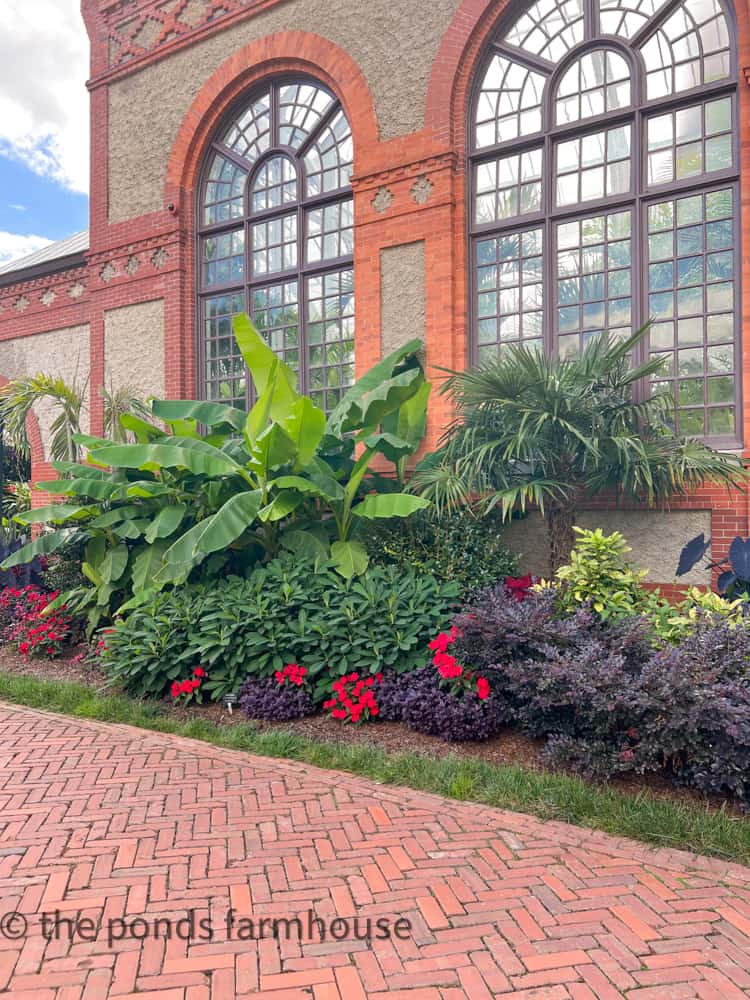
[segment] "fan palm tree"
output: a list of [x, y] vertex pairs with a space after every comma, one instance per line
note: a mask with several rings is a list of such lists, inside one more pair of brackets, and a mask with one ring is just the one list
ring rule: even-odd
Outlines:
[[[41, 373], [35, 376], [28, 376], [13, 380], [0, 389], [0, 423], [4, 424], [5, 432], [15, 448], [24, 456], [29, 456], [30, 450], [25, 421], [33, 407], [42, 401], [52, 405], [55, 415], [50, 427], [50, 453], [53, 460], [77, 462], [81, 456], [73, 436], [81, 432], [81, 418], [84, 411], [88, 381], [79, 382], [77, 378], [70, 383], [61, 378]], [[128, 438], [119, 418], [127, 413], [146, 418], [151, 416], [146, 404], [132, 387], [126, 386], [119, 389], [103, 389], [105, 433], [117, 441], [124, 441]]]
[[633, 353], [649, 331], [647, 326], [626, 340], [615, 340], [606, 334], [593, 339], [576, 359], [553, 360], [539, 351], [515, 345], [504, 348], [499, 358], [465, 372], [451, 374], [442, 389], [453, 397], [458, 415], [444, 437], [440, 450], [417, 470], [411, 487], [431, 499], [438, 509], [454, 509], [462, 505], [482, 503], [488, 511], [499, 504], [506, 519], [516, 510], [537, 506], [545, 518], [550, 563], [553, 572], [569, 561], [574, 542], [573, 528], [579, 504], [585, 499], [611, 490], [652, 506], [677, 495], [687, 495], [708, 481], [736, 488], [744, 483], [747, 473], [738, 457], [721, 454], [700, 441], [678, 436], [669, 424], [673, 400], [670, 392], [656, 392], [647, 399], [635, 399], [634, 390], [639, 383], [658, 374], [663, 361], [655, 358], [635, 368], [630, 364]]

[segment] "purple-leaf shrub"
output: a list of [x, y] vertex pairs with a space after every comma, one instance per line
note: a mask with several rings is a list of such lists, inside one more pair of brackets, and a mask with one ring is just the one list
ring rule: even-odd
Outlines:
[[494, 693], [482, 701], [474, 691], [466, 691], [460, 698], [441, 684], [440, 674], [431, 665], [403, 676], [398, 680], [401, 687], [401, 719], [412, 730], [439, 737], [448, 742], [482, 741], [495, 735], [509, 722], [509, 714], [502, 698]]
[[279, 684], [276, 679], [260, 680], [251, 678], [247, 680], [240, 690], [239, 699], [239, 707], [251, 719], [271, 721], [289, 721], [306, 717], [314, 714], [315, 709], [311, 696], [304, 687], [291, 684]]

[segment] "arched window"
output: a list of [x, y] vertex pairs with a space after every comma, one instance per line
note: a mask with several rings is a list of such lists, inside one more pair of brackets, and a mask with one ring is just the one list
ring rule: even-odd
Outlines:
[[740, 353], [739, 159], [735, 27], [721, 0], [538, 0], [504, 22], [482, 68], [474, 101], [470, 144], [472, 188], [473, 318], [474, 360], [490, 359], [508, 342], [537, 346], [556, 356], [571, 356], [603, 329], [624, 337], [651, 319], [649, 351], [666, 359], [659, 383], [674, 392], [679, 431], [729, 446], [738, 444]]
[[245, 367], [232, 337], [232, 317], [247, 310], [273, 350], [299, 374], [300, 389], [329, 412], [354, 379], [353, 203], [350, 182], [353, 159], [352, 133], [341, 105], [330, 92], [313, 80], [276, 80], [253, 93], [219, 131], [212, 144], [202, 177], [199, 228], [200, 253], [199, 312], [202, 375], [206, 399], [246, 405], [250, 391]]

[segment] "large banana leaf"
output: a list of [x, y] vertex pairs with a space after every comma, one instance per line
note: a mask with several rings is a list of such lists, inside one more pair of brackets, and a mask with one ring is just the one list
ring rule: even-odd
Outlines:
[[162, 508], [153, 521], [146, 532], [145, 539], [147, 543], [152, 544], [158, 539], [165, 539], [172, 535], [180, 526], [187, 512], [187, 506], [183, 504], [176, 504]]
[[394, 493], [392, 494], [373, 494], [366, 497], [361, 503], [354, 507], [352, 513], [356, 516], [371, 520], [381, 518], [408, 517], [417, 511], [429, 507], [431, 503], [423, 498], [406, 494]]
[[239, 464], [217, 449], [207, 445], [205, 449], [185, 447], [184, 442], [179, 445], [168, 443], [157, 443], [146, 445], [108, 445], [95, 450], [92, 455], [95, 461], [118, 468], [139, 469], [146, 467], [159, 468], [184, 468], [195, 474], [210, 477], [217, 477], [235, 474], [240, 470]]
[[157, 579], [157, 575], [163, 566], [163, 557], [169, 543], [164, 540], [159, 540], [152, 544], [149, 544], [137, 550], [133, 563], [132, 576], [133, 592], [137, 594], [146, 591], [151, 591], [160, 589]]
[[100, 575], [105, 584], [117, 583], [122, 577], [127, 567], [130, 553], [127, 545], [123, 544], [109, 550], [101, 564], [100, 571]]
[[101, 501], [110, 499], [121, 490], [122, 484], [116, 482], [111, 479], [107, 480], [91, 478], [64, 479], [37, 483], [36, 488], [44, 492], [59, 495], [85, 497]]
[[383, 420], [383, 430], [394, 435], [407, 442], [412, 447], [412, 453], [416, 452], [425, 436], [427, 419], [428, 406], [432, 388], [432, 383], [424, 382], [414, 396], [404, 402], [398, 409]]
[[327, 435], [337, 437], [360, 426], [364, 407], [363, 401], [365, 396], [376, 389], [383, 382], [391, 379], [400, 366], [407, 364], [421, 370], [417, 356], [423, 345], [420, 340], [412, 340], [388, 356], [363, 376], [359, 378], [353, 387], [349, 389], [328, 419], [326, 431]]
[[227, 548], [240, 538], [253, 524], [257, 517], [261, 507], [262, 495], [259, 490], [238, 494], [229, 499], [217, 513], [203, 522], [204, 530], [197, 536], [192, 555], [204, 557]]
[[265, 392], [274, 373], [278, 372], [278, 381], [276, 406], [289, 408], [298, 397], [296, 376], [290, 367], [284, 364], [265, 342], [250, 318], [244, 314], [234, 317], [233, 324], [235, 338], [246, 365], [252, 377], [258, 397]]
[[28, 525], [42, 523], [62, 524], [72, 520], [83, 520], [98, 512], [97, 508], [89, 506], [84, 507], [65, 504], [57, 504], [49, 506], [30, 510], [16, 515], [15, 520], [22, 524]]
[[348, 580], [365, 572], [369, 564], [369, 557], [363, 545], [356, 541], [336, 541], [331, 548], [331, 558], [338, 572]]
[[315, 406], [309, 397], [299, 397], [297, 401], [293, 404], [288, 415], [279, 421], [285, 432], [295, 444], [297, 448], [296, 466], [298, 470], [304, 469], [312, 460], [316, 454], [324, 435], [326, 426], [326, 416], [324, 411]]
[[3, 561], [0, 565], [0, 569], [7, 570], [30, 562], [38, 556], [51, 554], [60, 550], [69, 542], [73, 534], [70, 529], [61, 529], [41, 536], [23, 547]]
[[247, 416], [242, 410], [228, 405], [203, 401], [163, 400], [153, 400], [152, 405], [152, 410], [155, 416], [170, 424], [176, 421], [191, 421], [211, 427], [229, 426], [238, 432], [243, 430]]

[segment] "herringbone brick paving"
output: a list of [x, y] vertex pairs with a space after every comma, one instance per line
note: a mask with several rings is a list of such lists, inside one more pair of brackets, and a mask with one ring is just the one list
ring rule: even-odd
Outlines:
[[[0, 923], [0, 993], [11, 1000], [203, 1000], [262, 995], [270, 1000], [459, 1000], [511, 996], [524, 1000], [690, 998], [733, 1000], [750, 996], [750, 871], [739, 866], [646, 847], [598, 834], [307, 767], [221, 750], [185, 740], [0, 705], [0, 913], [18, 912], [26, 923]], [[403, 939], [320, 941], [319, 936], [258, 936], [259, 921], [309, 913], [324, 919], [406, 918], [412, 927]], [[167, 940], [167, 920], [174, 930], [192, 909], [211, 939], [197, 926]], [[230, 908], [237, 921], [255, 920], [251, 941], [226, 928]], [[158, 919], [162, 928], [144, 939], [144, 927]]]

